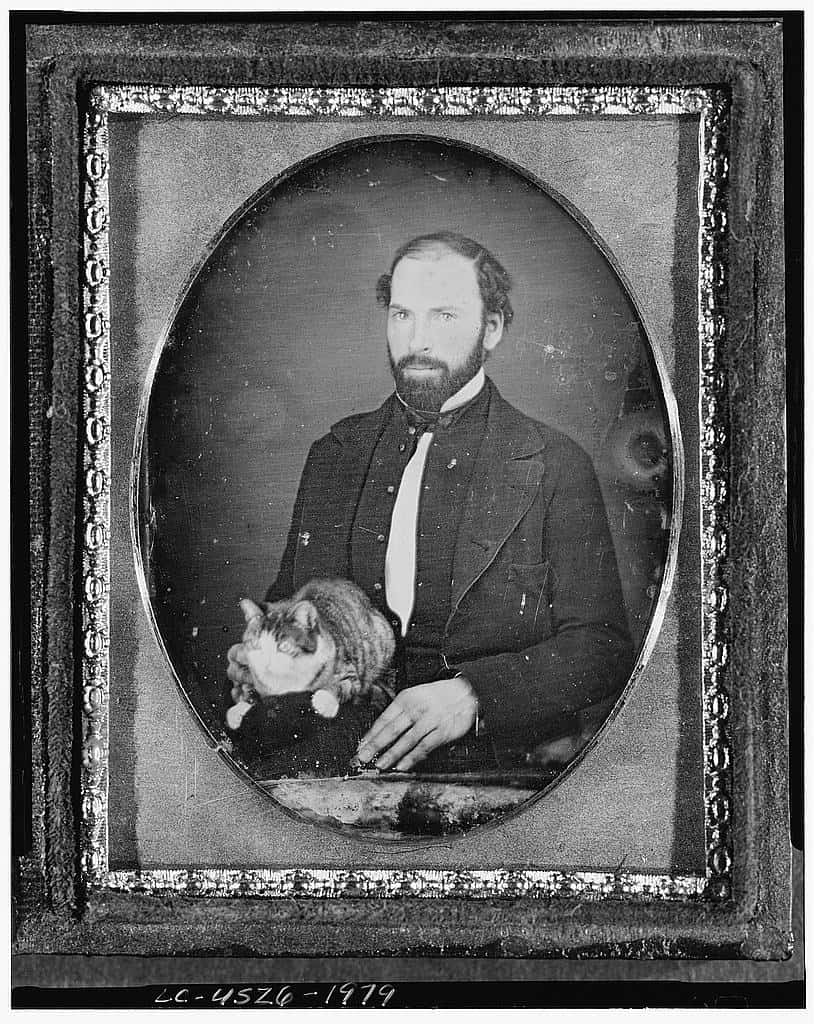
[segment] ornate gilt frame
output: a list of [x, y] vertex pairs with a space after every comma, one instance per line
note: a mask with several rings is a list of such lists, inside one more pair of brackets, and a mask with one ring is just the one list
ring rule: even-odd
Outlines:
[[[721, 568], [727, 548], [725, 390], [718, 365], [725, 338], [725, 276], [728, 102], [724, 91], [709, 89], [583, 88], [576, 87], [389, 89], [238, 89], [197, 86], [173, 88], [127, 85], [92, 89], [84, 129], [84, 372], [83, 627], [83, 797], [82, 870], [89, 886], [162, 894], [302, 896], [468, 896], [472, 897], [577, 895], [592, 898], [725, 899], [731, 891], [732, 854], [729, 834], [731, 757], [727, 727], [729, 698], [725, 680], [727, 591]], [[303, 118], [322, 116], [362, 118], [376, 115], [403, 119], [428, 114], [443, 116], [570, 116], [587, 113], [612, 117], [689, 114], [699, 116], [699, 148], [702, 155], [699, 194], [698, 280], [702, 491], [702, 676], [705, 764], [706, 871], [704, 875], [656, 875], [630, 872], [367, 870], [228, 870], [216, 867], [187, 870], [107, 871], [107, 754], [109, 659], [109, 562], [108, 558], [110, 453], [109, 229], [107, 116], [122, 113]]]
[[[466, 956], [530, 958], [788, 958], [792, 949], [785, 650], [786, 620], [782, 167], [782, 27], [772, 23], [555, 23], [540, 19], [521, 22], [444, 21], [358, 22], [340, 27], [301, 23], [28, 26], [26, 148], [28, 220], [28, 426], [31, 629], [22, 713], [30, 724], [29, 837], [16, 862], [19, 953], [168, 955], [337, 956]], [[691, 114], [700, 118], [698, 333], [703, 627], [702, 662], [706, 870], [695, 875], [649, 876], [630, 871], [438, 870], [228, 870], [220, 868], [112, 873], [107, 862], [110, 463], [111, 459], [108, 152], [107, 117], [124, 108], [134, 114], [162, 111], [202, 117], [257, 115], [286, 118], [391, 116], [402, 124], [417, 114], [524, 117], [582, 113], [624, 118], [639, 113]]]

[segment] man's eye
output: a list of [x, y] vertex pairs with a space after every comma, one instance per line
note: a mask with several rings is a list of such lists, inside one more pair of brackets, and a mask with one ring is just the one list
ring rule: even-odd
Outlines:
[[400, 310], [391, 310], [391, 318], [398, 320], [406, 320], [408, 315], [406, 311]]
[[454, 321], [455, 316], [452, 312], [446, 311], [441, 311], [439, 314], [440, 319], [446, 322]]

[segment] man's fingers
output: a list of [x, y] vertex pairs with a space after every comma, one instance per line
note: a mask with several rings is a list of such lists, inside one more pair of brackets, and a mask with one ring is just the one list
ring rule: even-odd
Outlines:
[[254, 682], [250, 669], [241, 665], [236, 663], [231, 663], [227, 668], [227, 677], [233, 686], [245, 688], [249, 693], [255, 689]]
[[388, 705], [375, 721], [366, 735], [365, 739], [375, 733], [382, 727], [390, 723], [405, 713], [405, 709], [399, 699], [397, 698]]
[[391, 705], [381, 715], [360, 742], [355, 759], [361, 763], [367, 763], [373, 760], [379, 752], [389, 747], [391, 743], [413, 725], [413, 719], [405, 712], [399, 709], [393, 714], [388, 714], [395, 705]]
[[377, 766], [383, 770], [399, 763], [412, 751], [418, 746], [423, 739], [434, 728], [428, 723], [421, 720], [414, 725], [377, 760]]
[[253, 686], [245, 681], [238, 681], [232, 687], [230, 692], [232, 699], [235, 703], [242, 701], [251, 702], [255, 695], [255, 691]]
[[387, 748], [400, 736], [413, 725], [413, 721], [407, 714], [402, 713], [397, 717], [376, 730], [372, 730], [360, 744], [356, 754], [356, 760], [361, 763], [368, 763], [374, 760], [380, 752]]
[[418, 742], [409, 753], [396, 763], [394, 767], [396, 771], [408, 771], [422, 760], [435, 749], [442, 744], [443, 740], [441, 730], [434, 729]]
[[239, 685], [250, 686], [253, 684], [253, 677], [246, 658], [245, 647], [243, 643], [238, 643], [231, 646], [227, 652], [227, 678], [234, 683]]
[[242, 643], [238, 643], [231, 646], [227, 652], [227, 659], [230, 665], [233, 664], [246, 664], [244, 656], [244, 646]]
[[237, 684], [249, 684], [251, 681], [251, 674], [249, 668], [237, 662], [230, 662], [227, 667], [227, 678]]
[[376, 719], [370, 728], [360, 741], [359, 748], [368, 746], [381, 730], [388, 726], [405, 713], [401, 704], [397, 698], [388, 705], [385, 709]]

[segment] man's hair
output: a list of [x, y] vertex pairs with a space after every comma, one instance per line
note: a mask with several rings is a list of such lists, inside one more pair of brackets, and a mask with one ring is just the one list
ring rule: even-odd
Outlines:
[[478, 242], [457, 233], [445, 231], [416, 237], [405, 243], [397, 250], [389, 270], [378, 279], [376, 293], [378, 302], [386, 308], [390, 304], [392, 276], [398, 263], [406, 257], [422, 258], [428, 255], [438, 255], [443, 249], [472, 261], [474, 265], [484, 309], [484, 317], [501, 312], [506, 329], [510, 325], [514, 314], [508, 294], [512, 284], [510, 276], [494, 255]]

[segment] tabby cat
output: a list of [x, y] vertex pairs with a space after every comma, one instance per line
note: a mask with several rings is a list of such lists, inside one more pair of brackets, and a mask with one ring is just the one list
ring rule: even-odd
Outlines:
[[[326, 770], [344, 770], [360, 737], [394, 697], [391, 664], [396, 644], [390, 625], [355, 584], [345, 580], [313, 579], [287, 600], [261, 606], [247, 599], [240, 601], [246, 624], [240, 649], [241, 681], [230, 691], [234, 703], [225, 718], [239, 752], [267, 777], [276, 774], [322, 773]], [[260, 765], [272, 752], [291, 747], [291, 765], [274, 756], [272, 764]]]

